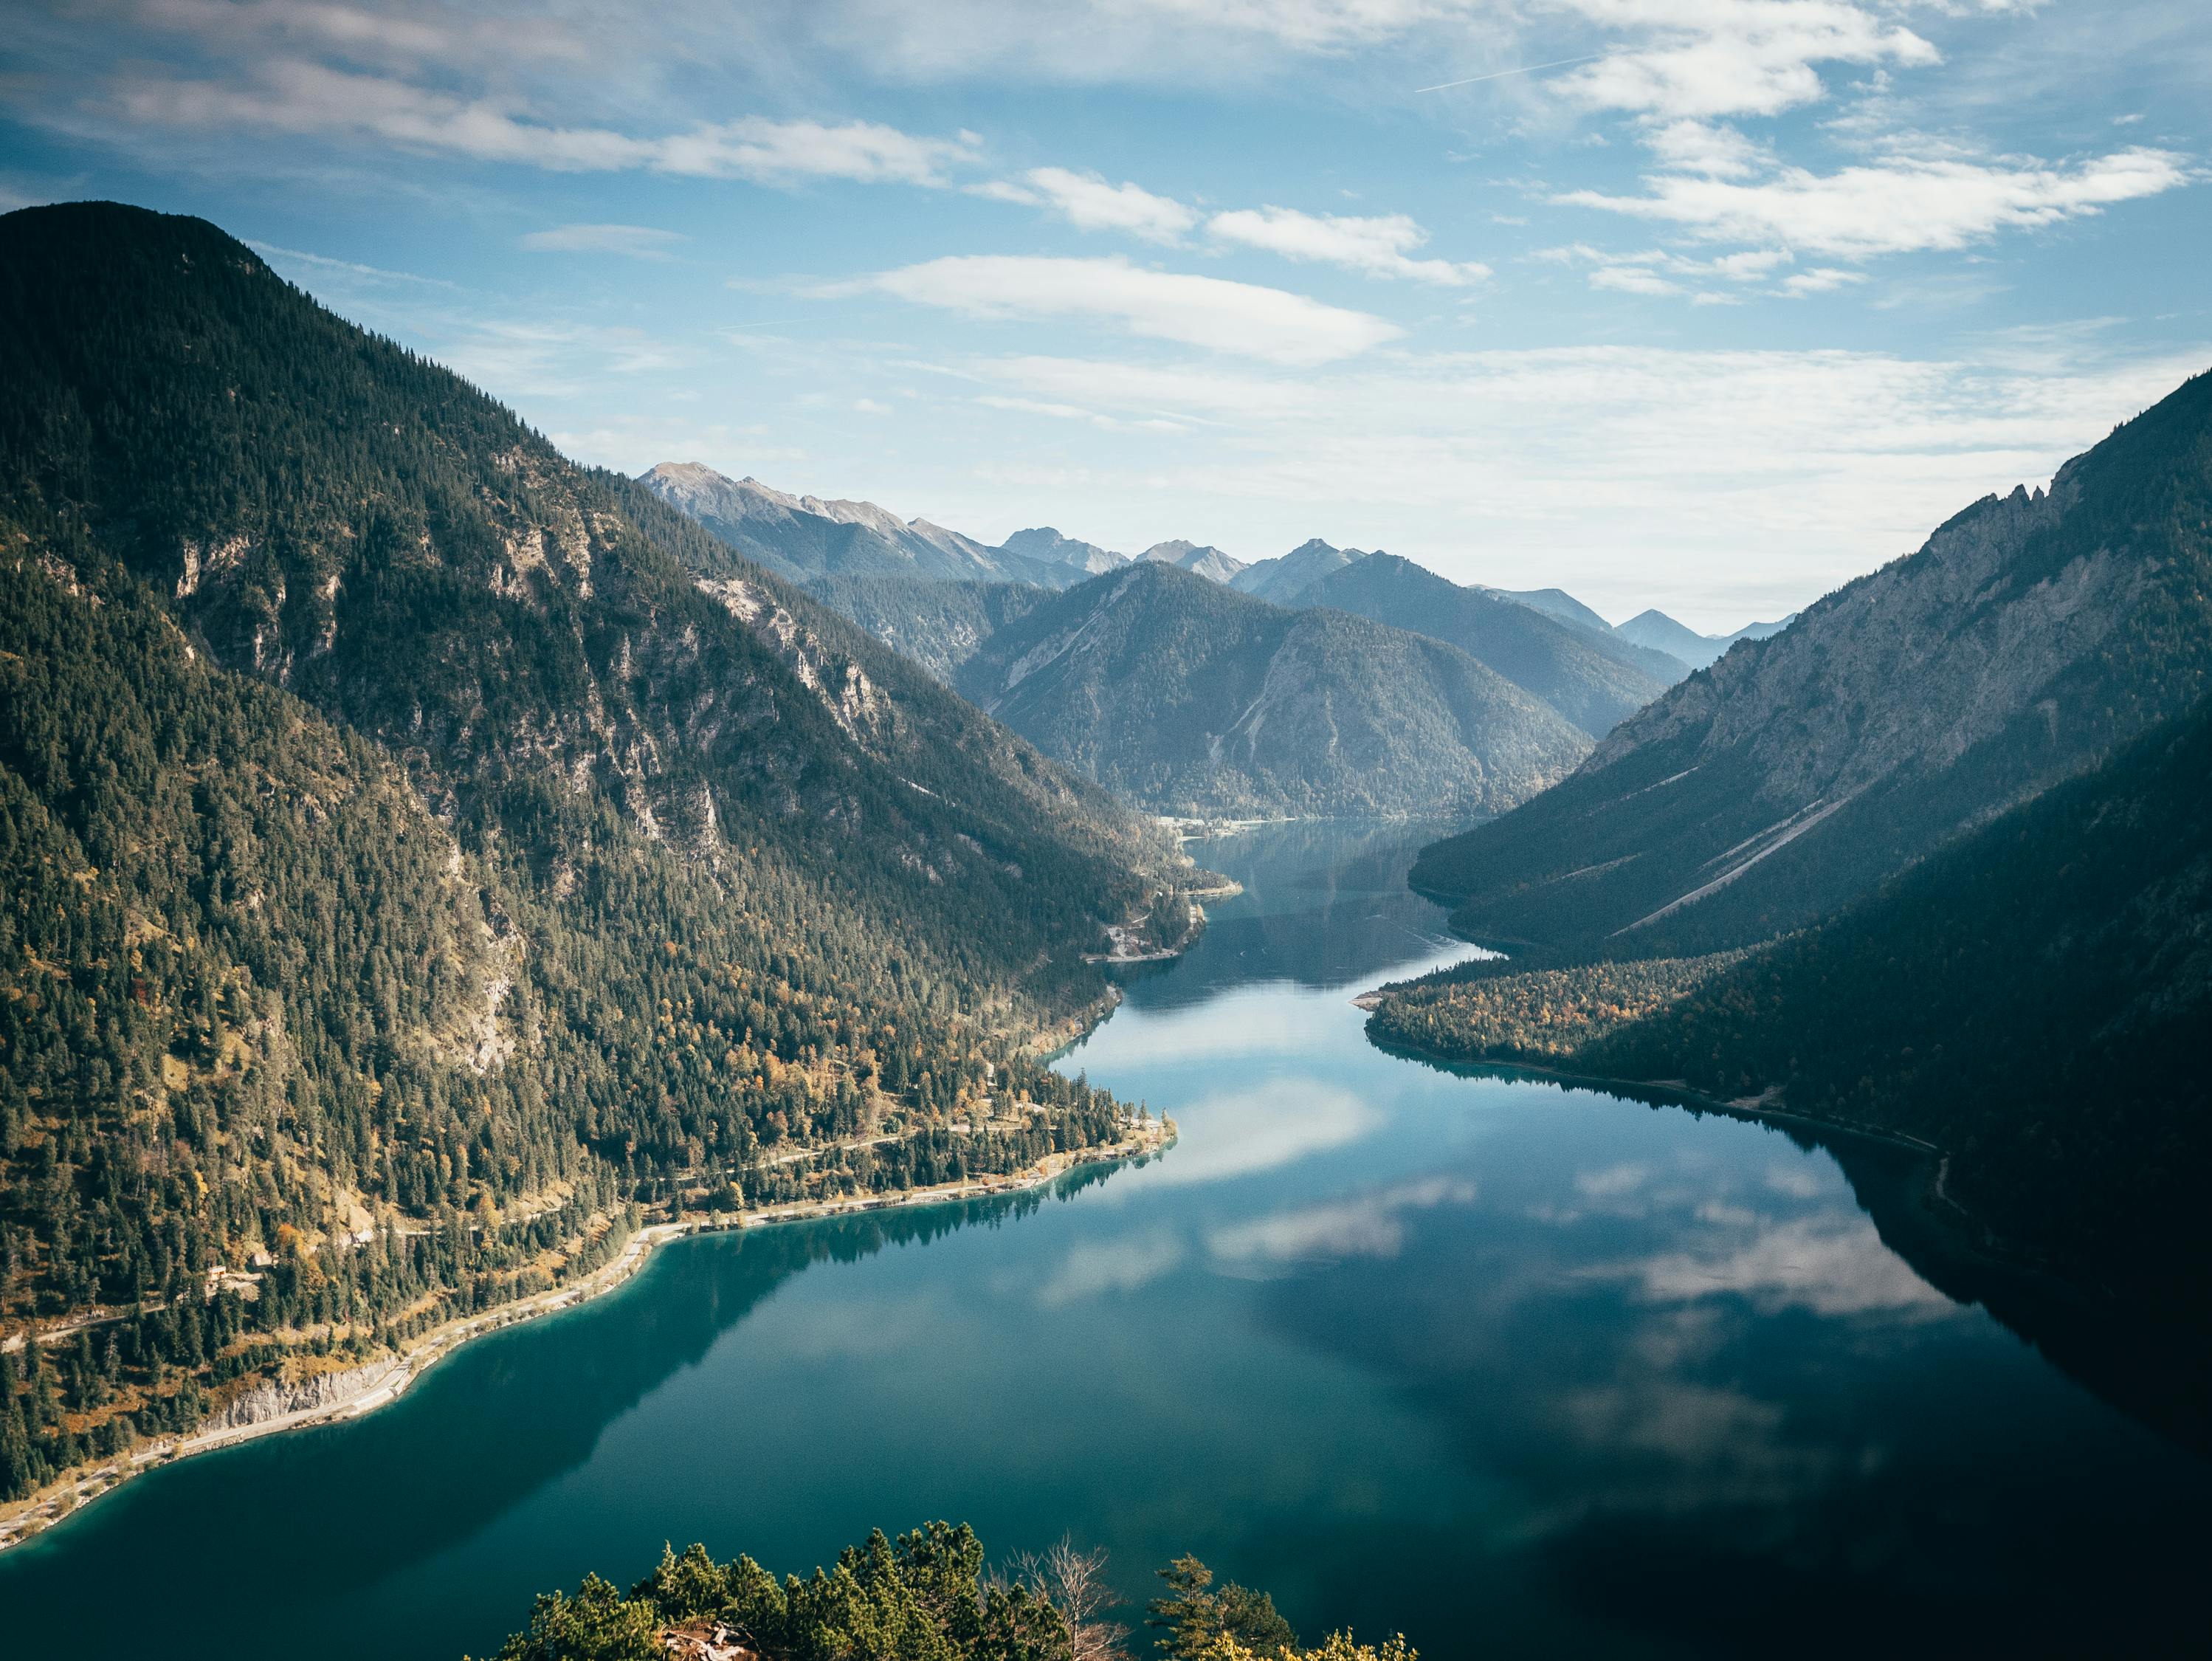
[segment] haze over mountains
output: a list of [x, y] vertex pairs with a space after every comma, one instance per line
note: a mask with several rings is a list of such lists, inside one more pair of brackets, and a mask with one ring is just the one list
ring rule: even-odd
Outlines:
[[[800, 583], [826, 577], [917, 577], [939, 581], [1005, 581], [1060, 588], [1139, 561], [1169, 563], [1278, 604], [1297, 604], [1322, 580], [1373, 556], [1313, 538], [1284, 555], [1247, 563], [1215, 547], [1171, 538], [1132, 557], [1044, 526], [1018, 531], [995, 547], [918, 518], [906, 520], [872, 503], [790, 495], [749, 478], [734, 481], [699, 463], [662, 463], [642, 474], [639, 481], [758, 563]], [[1653, 610], [1617, 630], [1595, 611], [1559, 588], [1519, 591], [1476, 587], [1473, 591], [1514, 602], [1603, 637], [1669, 654], [1673, 662], [1610, 653], [1670, 681], [1720, 655], [1735, 639], [1758, 637], [1787, 624], [1753, 624], [1728, 636], [1704, 636]]]
[[[1459, 586], [1405, 559], [1311, 540], [1282, 556], [1246, 565], [1218, 548], [1180, 539], [1158, 543], [1133, 558], [1043, 526], [1018, 532], [997, 547], [868, 504], [794, 496], [695, 465], [662, 464], [639, 481], [750, 559], [790, 575], [838, 611], [993, 711], [1057, 758], [1153, 810], [1179, 813], [1496, 812], [1520, 800], [1559, 764], [1559, 735], [1519, 703], [1477, 691], [1470, 666], [1415, 647], [1404, 634], [1454, 648], [1594, 739], [1724, 648], [1650, 611], [1638, 623], [1671, 630], [1696, 663], [1628, 636], [1560, 589], [1515, 592]], [[1103, 583], [1103, 579], [1148, 566], [1177, 569], [1224, 589], [1203, 608], [1225, 631], [1211, 643], [1171, 630], [1173, 697], [1128, 695], [1083, 675], [1041, 681], [1024, 694], [992, 678], [995, 665], [1019, 679], [1022, 657], [1042, 643], [1026, 619], [1049, 611], [1052, 627], [1073, 632], [1079, 609], [1116, 613], [1109, 629], [1127, 673], [1143, 659], [1127, 641], [1149, 637], [1158, 622], [1132, 626], [1124, 599], [1191, 610], [1195, 594]], [[1283, 634], [1255, 605], [1352, 613], [1384, 627], [1364, 633], [1370, 683], [1357, 688], [1342, 624], [1315, 621]], [[1395, 700], [1431, 742], [1410, 751], [1374, 737]], [[1085, 712], [1053, 704], [1042, 689], [1065, 684]], [[1266, 684], [1265, 721], [1252, 727], [1251, 703]], [[1061, 588], [1078, 597], [1060, 606], [1046, 597]]]

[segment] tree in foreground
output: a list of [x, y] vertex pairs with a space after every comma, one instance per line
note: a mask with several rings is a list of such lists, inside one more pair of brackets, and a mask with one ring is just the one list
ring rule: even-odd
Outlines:
[[1167, 1593], [1151, 1601], [1147, 1625], [1160, 1631], [1155, 1645], [1167, 1661], [1197, 1661], [1213, 1655], [1221, 1642], [1227, 1640], [1246, 1654], [1263, 1658], [1297, 1652], [1298, 1641], [1295, 1631], [1276, 1609], [1269, 1594], [1229, 1582], [1215, 1587], [1212, 1572], [1196, 1557], [1186, 1554], [1157, 1573], [1168, 1586]]
[[[1103, 1550], [1079, 1551], [1070, 1540], [1013, 1561], [1010, 1574], [986, 1573], [982, 1547], [971, 1529], [937, 1521], [892, 1541], [879, 1530], [809, 1578], [776, 1579], [747, 1556], [723, 1565], [696, 1543], [680, 1555], [665, 1548], [660, 1563], [626, 1596], [598, 1575], [587, 1575], [574, 1596], [556, 1591], [538, 1598], [527, 1628], [508, 1638], [494, 1661], [665, 1661], [672, 1628], [722, 1628], [761, 1661], [1127, 1661], [1127, 1628], [1109, 1618], [1114, 1604]], [[1377, 1648], [1337, 1633], [1318, 1648], [1305, 1650], [1266, 1593], [1215, 1579], [1203, 1563], [1187, 1555], [1159, 1572], [1170, 1591], [1150, 1605], [1158, 1647], [1167, 1661], [1419, 1661], [1401, 1636]]]

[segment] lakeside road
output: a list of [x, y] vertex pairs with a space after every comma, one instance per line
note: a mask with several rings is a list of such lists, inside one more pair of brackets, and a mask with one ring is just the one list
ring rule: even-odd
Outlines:
[[615, 1258], [574, 1282], [433, 1327], [398, 1355], [372, 1360], [344, 1375], [353, 1380], [338, 1396], [246, 1425], [228, 1426], [149, 1441], [99, 1465], [82, 1469], [0, 1510], [0, 1552], [18, 1545], [146, 1471], [181, 1459], [284, 1432], [362, 1416], [392, 1403], [437, 1362], [488, 1333], [584, 1304], [627, 1283], [659, 1245], [688, 1235], [744, 1230], [831, 1217], [1017, 1193], [1037, 1188], [1081, 1165], [1118, 1162], [1164, 1152], [1176, 1141], [1174, 1120], [1163, 1118], [1127, 1124], [1127, 1134], [1115, 1143], [1052, 1155], [1021, 1171], [883, 1194], [856, 1195], [836, 1200], [796, 1202], [752, 1210], [649, 1225], [632, 1235]]

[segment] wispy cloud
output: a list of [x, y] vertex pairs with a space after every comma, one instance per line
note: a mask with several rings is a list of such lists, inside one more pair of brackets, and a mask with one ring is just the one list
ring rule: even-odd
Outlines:
[[530, 115], [510, 99], [459, 96], [385, 75], [362, 73], [291, 59], [270, 63], [238, 80], [189, 79], [143, 72], [118, 78], [107, 90], [110, 106], [134, 125], [219, 132], [254, 131], [337, 137], [370, 137], [411, 149], [562, 172], [647, 171], [674, 175], [785, 183], [815, 178], [944, 186], [950, 165], [971, 156], [979, 141], [970, 133], [947, 138], [918, 137], [881, 124], [746, 117], [662, 135], [640, 136], [603, 125], [563, 125]]
[[1820, 100], [1826, 92], [1818, 66], [1824, 64], [1929, 65], [1940, 60], [1936, 47], [1907, 27], [1884, 21], [1875, 7], [1830, 0], [1566, 0], [1565, 4], [1606, 29], [1644, 37], [1548, 83], [1559, 96], [1586, 107], [1666, 118], [1769, 116]]
[[679, 233], [630, 225], [578, 223], [550, 228], [525, 234], [519, 240], [521, 247], [536, 252], [604, 253], [655, 260], [672, 259], [674, 247], [690, 239]]
[[1917, 251], [1960, 249], [2008, 229], [2047, 226], [2180, 187], [2191, 179], [2184, 157], [2167, 150], [2139, 147], [2066, 167], [2014, 159], [1984, 161], [1957, 156], [1898, 155], [1826, 174], [1789, 167], [1758, 181], [1686, 173], [1654, 177], [1644, 196], [1624, 196], [1585, 189], [1561, 193], [1557, 201], [1680, 226], [1701, 239], [1778, 244], [1802, 251], [1855, 259]]
[[1158, 243], [1176, 243], [1199, 222], [1198, 211], [1170, 198], [1156, 195], [1129, 181], [1115, 186], [1095, 173], [1079, 173], [1058, 167], [1040, 167], [1025, 173], [1023, 183], [996, 181], [973, 187], [975, 193], [1024, 204], [1048, 207], [1079, 229], [1116, 231]]
[[1270, 205], [1258, 210], [1239, 210], [1218, 213], [1207, 222], [1207, 234], [1217, 240], [1268, 251], [1293, 260], [1326, 263], [1376, 276], [1407, 278], [1443, 285], [1464, 286], [1492, 274], [1487, 265], [1413, 256], [1429, 240], [1428, 232], [1407, 215], [1359, 217], [1315, 215]]
[[1091, 319], [1140, 336], [1287, 366], [1312, 367], [1353, 356], [1402, 333], [1396, 326], [1369, 313], [1334, 307], [1284, 290], [1207, 277], [1152, 270], [1118, 258], [1086, 259], [978, 255], [948, 257], [879, 273], [854, 284], [832, 284], [817, 292], [831, 295], [872, 289], [912, 302], [986, 319]]

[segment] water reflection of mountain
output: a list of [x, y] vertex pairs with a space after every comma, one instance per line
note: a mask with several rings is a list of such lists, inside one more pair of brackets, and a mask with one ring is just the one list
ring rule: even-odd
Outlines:
[[[2212, 1457], [2212, 1311], [2144, 1305], [2115, 1289], [2082, 1287], [2045, 1272], [1976, 1250], [1959, 1224], [1942, 1220], [1930, 1209], [1930, 1165], [1923, 1155], [1880, 1139], [1821, 1129], [1802, 1121], [1765, 1121], [1803, 1150], [1822, 1150], [1834, 1158], [1883, 1243], [1924, 1280], [1960, 1305], [1979, 1305], [2064, 1373], [2105, 1401], [2201, 1457]], [[1660, 1110], [1699, 1116], [1716, 1110], [1674, 1092], [1614, 1082], [1604, 1085], [1607, 1092]], [[1443, 1062], [1389, 1046], [1390, 1052], [1437, 1071], [1464, 1077], [1526, 1078], [1526, 1069]]]
[[[466, 1347], [428, 1373], [399, 1402], [357, 1421], [294, 1433], [181, 1463], [141, 1478], [64, 1528], [0, 1557], [0, 1603], [23, 1653], [109, 1653], [103, 1621], [142, 1623], [144, 1610], [204, 1608], [209, 1586], [233, 1579], [250, 1561], [252, 1585], [219, 1630], [165, 1623], [161, 1650], [180, 1658], [293, 1652], [274, 1640], [286, 1628], [303, 1633], [327, 1620], [332, 1600], [435, 1555], [588, 1459], [605, 1429], [679, 1370], [699, 1362], [716, 1340], [794, 1275], [819, 1262], [852, 1262], [898, 1244], [927, 1242], [971, 1224], [990, 1226], [1036, 1211], [1044, 1196], [1033, 1192], [998, 1199], [908, 1209], [680, 1241], [659, 1251], [635, 1285], [572, 1311], [520, 1325]], [[161, 1541], [159, 1552], [128, 1551], [129, 1600], [112, 1596], [118, 1558], [101, 1548], [103, 1535], [119, 1542]], [[331, 1530], [316, 1524], [334, 1496], [343, 1496], [347, 1520]], [[50, 1650], [30, 1640], [43, 1632], [55, 1640]]]
[[1193, 951], [1171, 964], [1134, 966], [1120, 976], [1128, 999], [1137, 1007], [1164, 1008], [1197, 1005], [1228, 987], [1283, 979], [1314, 989], [1351, 984], [1446, 947], [1443, 909], [1415, 896], [1406, 887], [1405, 874], [1420, 848], [1450, 827], [1327, 821], [1269, 825], [1189, 846], [1199, 864], [1235, 875], [1245, 892], [1208, 905], [1209, 926]]
[[[1711, 1141], [1655, 1121], [1606, 1133], [1619, 1165], [1576, 1168], [1533, 1140], [1486, 1147], [1449, 1174], [1275, 1216], [1252, 1233], [1308, 1256], [1268, 1287], [1269, 1322], [1304, 1345], [1378, 1375], [1458, 1445], [1462, 1469], [1504, 1489], [1520, 1570], [1545, 1587], [1548, 1603], [1593, 1617], [1615, 1634], [1590, 1653], [2160, 1653], [2198, 1621], [2203, 1467], [2117, 1414], [2083, 1415], [2063, 1380], [2021, 1369], [2006, 1342], [1898, 1261], [1843, 1184], [1796, 1159], [1739, 1153], [1734, 1169], [1711, 1163]], [[1440, 1585], [1431, 1607], [1401, 1606], [1393, 1618], [1430, 1635], [1455, 1630], [1468, 1589]]]

